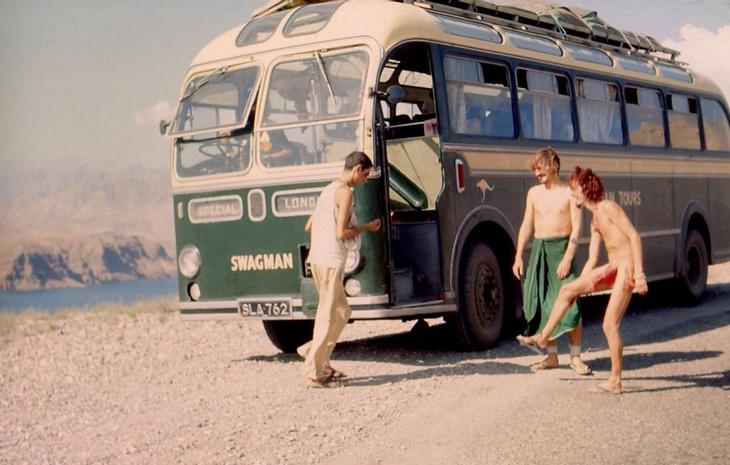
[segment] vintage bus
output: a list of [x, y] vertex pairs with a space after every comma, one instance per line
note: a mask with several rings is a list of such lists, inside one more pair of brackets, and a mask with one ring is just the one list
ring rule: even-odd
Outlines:
[[[549, 144], [557, 150], [567, 171], [577, 164], [593, 168], [604, 180], [609, 196], [621, 204], [642, 235], [649, 281], [676, 280], [676, 292], [689, 302], [698, 302], [706, 287], [708, 264], [730, 257], [730, 132], [727, 103], [718, 87], [677, 60], [677, 54], [649, 37], [615, 29], [589, 11], [552, 7], [539, 12], [527, 6], [500, 6], [484, 1], [298, 0], [269, 2], [248, 22], [219, 36], [198, 52], [185, 78], [175, 119], [165, 129], [172, 141], [171, 168], [179, 274], [180, 316], [189, 319], [204, 318], [261, 320], [274, 346], [289, 352], [310, 337], [317, 296], [306, 262], [309, 238], [303, 227], [323, 187], [342, 172], [344, 156], [354, 150], [366, 151], [376, 164], [369, 182], [356, 190], [358, 219], [383, 219], [382, 233], [364, 235], [359, 249], [349, 251], [344, 284], [355, 320], [444, 318], [458, 347], [468, 350], [488, 349], [521, 313], [520, 284], [510, 273], [527, 190], [536, 182], [526, 163], [534, 151]], [[578, 266], [587, 253], [583, 237]]]

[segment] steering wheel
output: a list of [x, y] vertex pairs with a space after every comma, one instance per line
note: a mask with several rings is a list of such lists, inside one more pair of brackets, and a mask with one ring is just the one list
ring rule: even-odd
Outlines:
[[216, 159], [227, 163], [239, 157], [241, 147], [236, 144], [231, 143], [230, 140], [214, 140], [212, 141], [208, 141], [201, 144], [198, 149], [200, 153], [210, 158]]

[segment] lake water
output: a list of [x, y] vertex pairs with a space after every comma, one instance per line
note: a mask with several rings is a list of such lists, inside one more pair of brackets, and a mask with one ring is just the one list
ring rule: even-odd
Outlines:
[[0, 292], [0, 312], [10, 312], [17, 313], [30, 308], [52, 312], [68, 308], [83, 309], [109, 303], [130, 304], [138, 301], [164, 297], [173, 297], [177, 295], [177, 278], [164, 278], [166, 279], [125, 281], [105, 283], [81, 288], [71, 288], [25, 291]]

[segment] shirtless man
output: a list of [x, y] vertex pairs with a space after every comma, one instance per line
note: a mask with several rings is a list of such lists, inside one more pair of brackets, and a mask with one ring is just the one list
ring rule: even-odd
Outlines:
[[[522, 258], [525, 247], [534, 230], [530, 259], [523, 288], [523, 306], [527, 323], [526, 334], [534, 334], [543, 329], [548, 320], [554, 302], [562, 285], [575, 279], [573, 264], [582, 225], [582, 213], [572, 199], [569, 187], [559, 178], [560, 160], [553, 148], [545, 148], [535, 153], [529, 164], [539, 183], [528, 191], [523, 221], [519, 231], [513, 273], [518, 279], [522, 278], [524, 266]], [[530, 366], [533, 371], [557, 368], [559, 364], [556, 338], [568, 331], [570, 342], [570, 367], [581, 375], [588, 375], [592, 370], [580, 359], [582, 326], [579, 306], [575, 301], [560, 321], [559, 326], [552, 331], [548, 346], [547, 358]]]
[[[547, 347], [549, 333], [554, 329], [569, 306], [581, 295], [611, 288], [611, 294], [606, 308], [603, 326], [603, 330], [608, 342], [611, 362], [611, 372], [607, 381], [596, 386], [592, 391], [618, 394], [622, 393], [622, 366], [623, 346], [620, 334], [620, 323], [631, 299], [632, 291], [644, 295], [648, 289], [646, 278], [643, 268], [642, 249], [639, 235], [620, 206], [613, 201], [603, 199], [603, 186], [599, 178], [590, 169], [576, 168], [569, 181], [572, 194], [579, 208], [584, 206], [592, 212], [591, 233], [588, 259], [579, 278], [561, 287], [558, 297], [554, 305], [548, 322], [540, 333], [531, 337], [517, 336], [521, 344], [542, 347]], [[595, 269], [601, 241], [605, 244], [608, 257], [608, 263]]]

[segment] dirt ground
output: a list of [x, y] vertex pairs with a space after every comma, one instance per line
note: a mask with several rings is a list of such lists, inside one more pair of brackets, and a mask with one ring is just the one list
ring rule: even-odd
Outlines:
[[[580, 377], [566, 367], [534, 375], [527, 367], [537, 358], [508, 339], [486, 353], [459, 353], [450, 348], [443, 326], [435, 319], [424, 332], [409, 331], [413, 324], [396, 321], [360, 322], [347, 326], [335, 355], [335, 366], [351, 375], [336, 389], [312, 389], [305, 386], [298, 357], [281, 354], [270, 344], [259, 322], [180, 322], [173, 301], [146, 302], [131, 308], [104, 308], [55, 314], [30, 313], [0, 318], [0, 464], [209, 464], [420, 463], [663, 463], [725, 463], [730, 454], [730, 418], [727, 407], [730, 396], [730, 264], [711, 267], [711, 286], [703, 305], [694, 309], [674, 308], [671, 299], [645, 298], [632, 307], [623, 328], [626, 345], [626, 394], [609, 398], [587, 394], [587, 386], [606, 378], [609, 364], [598, 315], [587, 319], [584, 340], [584, 358], [597, 372], [593, 378]], [[562, 341], [561, 364], [568, 362]]]

